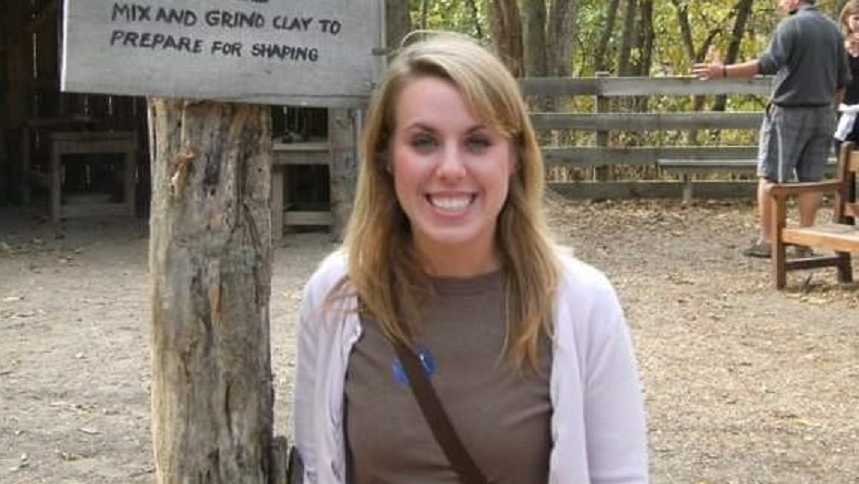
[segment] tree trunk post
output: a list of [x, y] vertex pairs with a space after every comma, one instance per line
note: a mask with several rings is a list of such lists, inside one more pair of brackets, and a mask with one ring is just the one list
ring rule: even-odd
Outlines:
[[156, 483], [269, 484], [276, 482], [272, 452], [273, 392], [270, 357], [269, 312], [271, 269], [271, 232], [269, 208], [271, 152], [270, 116], [266, 107], [150, 97], [149, 104], [153, 144], [151, 230], [149, 251], [152, 373], [151, 394], [152, 429]]
[[354, 120], [358, 112], [347, 109], [329, 109], [329, 143], [331, 152], [329, 165], [330, 183], [330, 209], [332, 216], [331, 237], [336, 242], [342, 241], [345, 234], [345, 229], [352, 210], [357, 182], [357, 172], [358, 168], [355, 135], [356, 130]]

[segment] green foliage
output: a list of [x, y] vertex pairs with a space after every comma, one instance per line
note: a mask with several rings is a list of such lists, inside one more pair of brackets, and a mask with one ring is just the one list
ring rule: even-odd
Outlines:
[[[410, 0], [410, 7], [413, 29], [445, 30], [463, 33], [479, 39], [487, 39], [491, 36], [488, 18], [488, 5], [486, 0], [436, 0]], [[426, 14], [424, 19], [424, 4], [426, 4]], [[477, 10], [477, 15], [475, 16], [473, 5]]]
[[[694, 48], [699, 51], [708, 37], [713, 36], [712, 46], [707, 57], [710, 61], [725, 57], [734, 25], [737, 0], [654, 0], [653, 20], [655, 39], [651, 76], [671, 76], [688, 74], [694, 61], [687, 54], [678, 19], [678, 5], [687, 8]], [[489, 17], [489, 0], [409, 0], [413, 27], [460, 32], [486, 40], [491, 37]], [[595, 68], [594, 54], [607, 22], [609, 0], [578, 0], [577, 25], [574, 42], [575, 59], [571, 59], [575, 76], [593, 76]], [[755, 58], [766, 46], [769, 38], [782, 15], [777, 9], [775, 0], [755, 0], [741, 45], [739, 61]], [[607, 57], [611, 73], [616, 71], [617, 56], [621, 41], [626, 0], [621, 0], [614, 27], [609, 38]], [[818, 0], [818, 8], [835, 18], [843, 0]], [[632, 53], [633, 63], [640, 59], [641, 53], [635, 48]]]

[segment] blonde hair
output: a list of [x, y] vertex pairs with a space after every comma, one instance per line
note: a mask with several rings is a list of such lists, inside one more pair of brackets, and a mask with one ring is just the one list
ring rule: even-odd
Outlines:
[[839, 24], [843, 35], [847, 35], [851, 33], [849, 26], [848, 19], [851, 15], [859, 15], [859, 0], [849, 0], [843, 7], [839, 16]]
[[432, 293], [431, 283], [411, 244], [409, 222], [397, 201], [393, 177], [386, 168], [389, 144], [395, 128], [395, 114], [399, 94], [408, 83], [418, 78], [436, 77], [450, 82], [457, 87], [476, 116], [509, 138], [516, 151], [517, 167], [511, 179], [509, 193], [497, 222], [496, 245], [505, 274], [506, 318], [507, 331], [505, 353], [518, 369], [527, 361], [532, 368], [536, 368], [540, 335], [551, 335], [553, 297], [558, 283], [559, 267], [542, 213], [544, 166], [538, 143], [516, 80], [496, 57], [466, 37], [453, 34], [436, 34], [403, 48], [391, 63], [384, 78], [371, 100], [360, 145], [361, 164], [353, 210], [347, 229], [344, 243], [348, 256], [348, 281], [338, 288], [348, 287], [359, 296], [362, 314], [377, 320], [387, 337], [410, 345], [425, 304]]

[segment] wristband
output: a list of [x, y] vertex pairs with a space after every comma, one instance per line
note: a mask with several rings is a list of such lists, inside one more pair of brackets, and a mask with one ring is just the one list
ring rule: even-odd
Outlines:
[[723, 78], [725, 78], [725, 80], [728, 76], [727, 73], [727, 69], [726, 65], [723, 64], [722, 66], [722, 70]]

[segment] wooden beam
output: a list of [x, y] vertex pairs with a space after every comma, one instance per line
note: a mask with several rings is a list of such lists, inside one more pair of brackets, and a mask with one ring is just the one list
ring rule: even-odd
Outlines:
[[543, 147], [543, 155], [548, 166], [589, 167], [614, 164], [641, 165], [655, 164], [659, 159], [713, 159], [717, 160], [726, 159], [754, 159], [757, 154], [757, 146], [692, 146], [688, 147], [680, 146], [668, 147], [623, 147], [617, 148], [587, 147]]
[[333, 218], [330, 211], [296, 211], [288, 210], [284, 212], [284, 226], [300, 226], [304, 225], [321, 226], [330, 226], [333, 222]]
[[612, 77], [608, 78], [524, 78], [519, 81], [525, 95], [548, 96], [600, 95], [609, 97], [662, 95], [681, 96], [735, 94], [744, 94], [769, 96], [772, 86], [772, 77], [759, 77], [749, 80], [734, 79], [702, 81], [692, 77], [666, 77], [660, 78], [638, 77]]
[[763, 112], [682, 112], [680, 113], [622, 113], [588, 114], [564, 113], [534, 113], [530, 116], [535, 128], [540, 130], [553, 129], [574, 129], [592, 131], [604, 131], [609, 130], [645, 132], [643, 131], [703, 129], [758, 129], [763, 117]]
[[273, 144], [273, 165], [328, 165], [331, 155], [329, 144], [326, 142], [311, 142], [309, 143], [277, 143]]
[[[548, 184], [549, 188], [572, 200], [600, 200], [672, 198], [680, 199], [682, 195], [684, 184], [676, 181], [617, 181], [615, 182], [552, 182]], [[694, 183], [694, 192], [696, 197], [700, 199], [727, 199], [746, 198], [751, 199], [757, 187], [757, 181], [703, 181]]]

